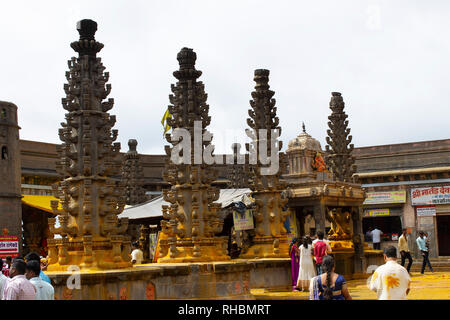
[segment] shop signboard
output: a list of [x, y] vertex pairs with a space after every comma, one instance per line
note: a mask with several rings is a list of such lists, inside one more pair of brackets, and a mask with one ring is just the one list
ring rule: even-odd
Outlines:
[[435, 216], [436, 214], [436, 207], [433, 205], [429, 205], [425, 206], [418, 206], [416, 207], [417, 215], [418, 217], [429, 216]]
[[422, 205], [450, 204], [450, 186], [443, 186], [439, 187], [417, 188], [411, 189], [411, 196], [412, 202], [411, 200], [413, 206]]
[[389, 216], [390, 214], [389, 209], [372, 209], [368, 210], [365, 210], [365, 217], [372, 217], [385, 216]]
[[364, 202], [363, 203], [364, 205], [375, 204], [398, 203], [405, 203], [406, 201], [406, 191], [392, 191], [388, 192], [369, 192], [366, 194], [366, 198]]
[[19, 253], [19, 246], [18, 237], [16, 236], [0, 236], [0, 257], [4, 260], [7, 256], [11, 256], [13, 258], [17, 257]]
[[246, 210], [243, 212], [233, 211], [233, 216], [234, 226], [236, 231], [253, 229], [254, 228], [253, 219], [253, 215], [251, 210]]

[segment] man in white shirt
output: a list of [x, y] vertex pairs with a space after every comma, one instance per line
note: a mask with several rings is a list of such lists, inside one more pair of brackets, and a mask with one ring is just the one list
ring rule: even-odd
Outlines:
[[15, 258], [11, 266], [10, 275], [9, 275], [11, 279], [8, 279], [4, 285], [2, 296], [2, 300], [35, 300], [36, 290], [29, 280], [27, 280], [25, 274], [26, 268], [26, 264], [23, 260]]
[[141, 264], [143, 259], [143, 253], [139, 248], [139, 244], [136, 242], [134, 242], [133, 245], [133, 249], [134, 249], [131, 254], [132, 259], [132, 263], [135, 264]]
[[370, 290], [377, 292], [378, 300], [406, 300], [410, 289], [410, 284], [411, 280], [409, 274], [406, 269], [397, 263], [397, 249], [393, 246], [389, 246], [384, 251], [384, 259], [386, 263], [376, 269], [371, 278], [370, 284], [368, 285]]
[[26, 270], [26, 276], [28, 280], [32, 283], [36, 290], [36, 295], [35, 300], [54, 300], [54, 289], [52, 285], [45, 281], [40, 278], [40, 274], [41, 270], [39, 262], [35, 260], [27, 261]]
[[381, 235], [384, 233], [376, 227], [375, 228], [371, 233], [372, 235], [373, 249], [378, 250], [380, 250]]
[[[0, 300], [2, 300], [2, 298], [3, 288], [7, 280], [7, 278], [1, 271], [0, 273]], [[1, 257], [0, 260], [0, 266], [3, 266], [3, 261]]]

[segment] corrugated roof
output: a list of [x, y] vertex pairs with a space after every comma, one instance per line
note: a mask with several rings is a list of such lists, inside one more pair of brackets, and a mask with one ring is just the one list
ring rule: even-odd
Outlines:
[[[170, 203], [164, 201], [162, 196], [158, 197], [138, 205], [127, 207], [124, 210], [118, 217], [123, 218], [128, 217], [130, 220], [157, 217], [162, 217], [162, 205], [170, 205]], [[220, 203], [223, 209], [228, 206], [234, 202], [241, 201], [247, 204], [251, 203], [252, 201], [249, 197], [252, 191], [247, 188], [240, 189], [221, 189], [219, 198], [216, 202]]]

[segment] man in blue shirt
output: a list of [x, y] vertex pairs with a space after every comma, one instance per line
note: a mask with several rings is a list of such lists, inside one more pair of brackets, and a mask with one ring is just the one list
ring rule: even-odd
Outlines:
[[433, 271], [433, 270], [430, 262], [428, 258], [429, 253], [428, 250], [427, 243], [427, 239], [424, 235], [424, 231], [419, 231], [419, 236], [416, 240], [416, 242], [420, 251], [421, 251], [421, 255], [423, 256], [423, 261], [422, 265], [421, 274], [424, 274], [426, 264], [427, 265], [428, 265], [432, 273]]
[[[33, 252], [28, 254], [25, 257], [25, 262], [33, 261], [33, 260], [38, 262], [40, 265], [40, 258], [38, 254]], [[51, 284], [51, 280], [50, 279], [44, 272], [40, 271], [39, 277], [44, 281], [48, 282], [47, 283]]]

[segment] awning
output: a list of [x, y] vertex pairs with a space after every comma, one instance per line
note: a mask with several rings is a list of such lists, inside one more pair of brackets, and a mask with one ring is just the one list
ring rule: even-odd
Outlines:
[[[158, 197], [138, 205], [127, 207], [124, 210], [118, 217], [123, 218], [127, 217], [131, 220], [138, 219], [151, 218], [162, 217], [162, 205], [170, 205], [170, 203], [164, 201], [162, 196]], [[241, 201], [245, 203], [243, 204], [249, 205], [254, 200], [250, 198], [251, 190], [247, 188], [240, 189], [221, 189], [219, 198], [216, 202], [220, 203], [223, 209], [228, 206], [234, 202]]]
[[[46, 195], [23, 195], [22, 202], [25, 204], [34, 208], [48, 212], [53, 214], [53, 211], [50, 204], [51, 204], [51, 200], [60, 200], [52, 196]], [[62, 210], [61, 203], [60, 202], [57, 209]]]

